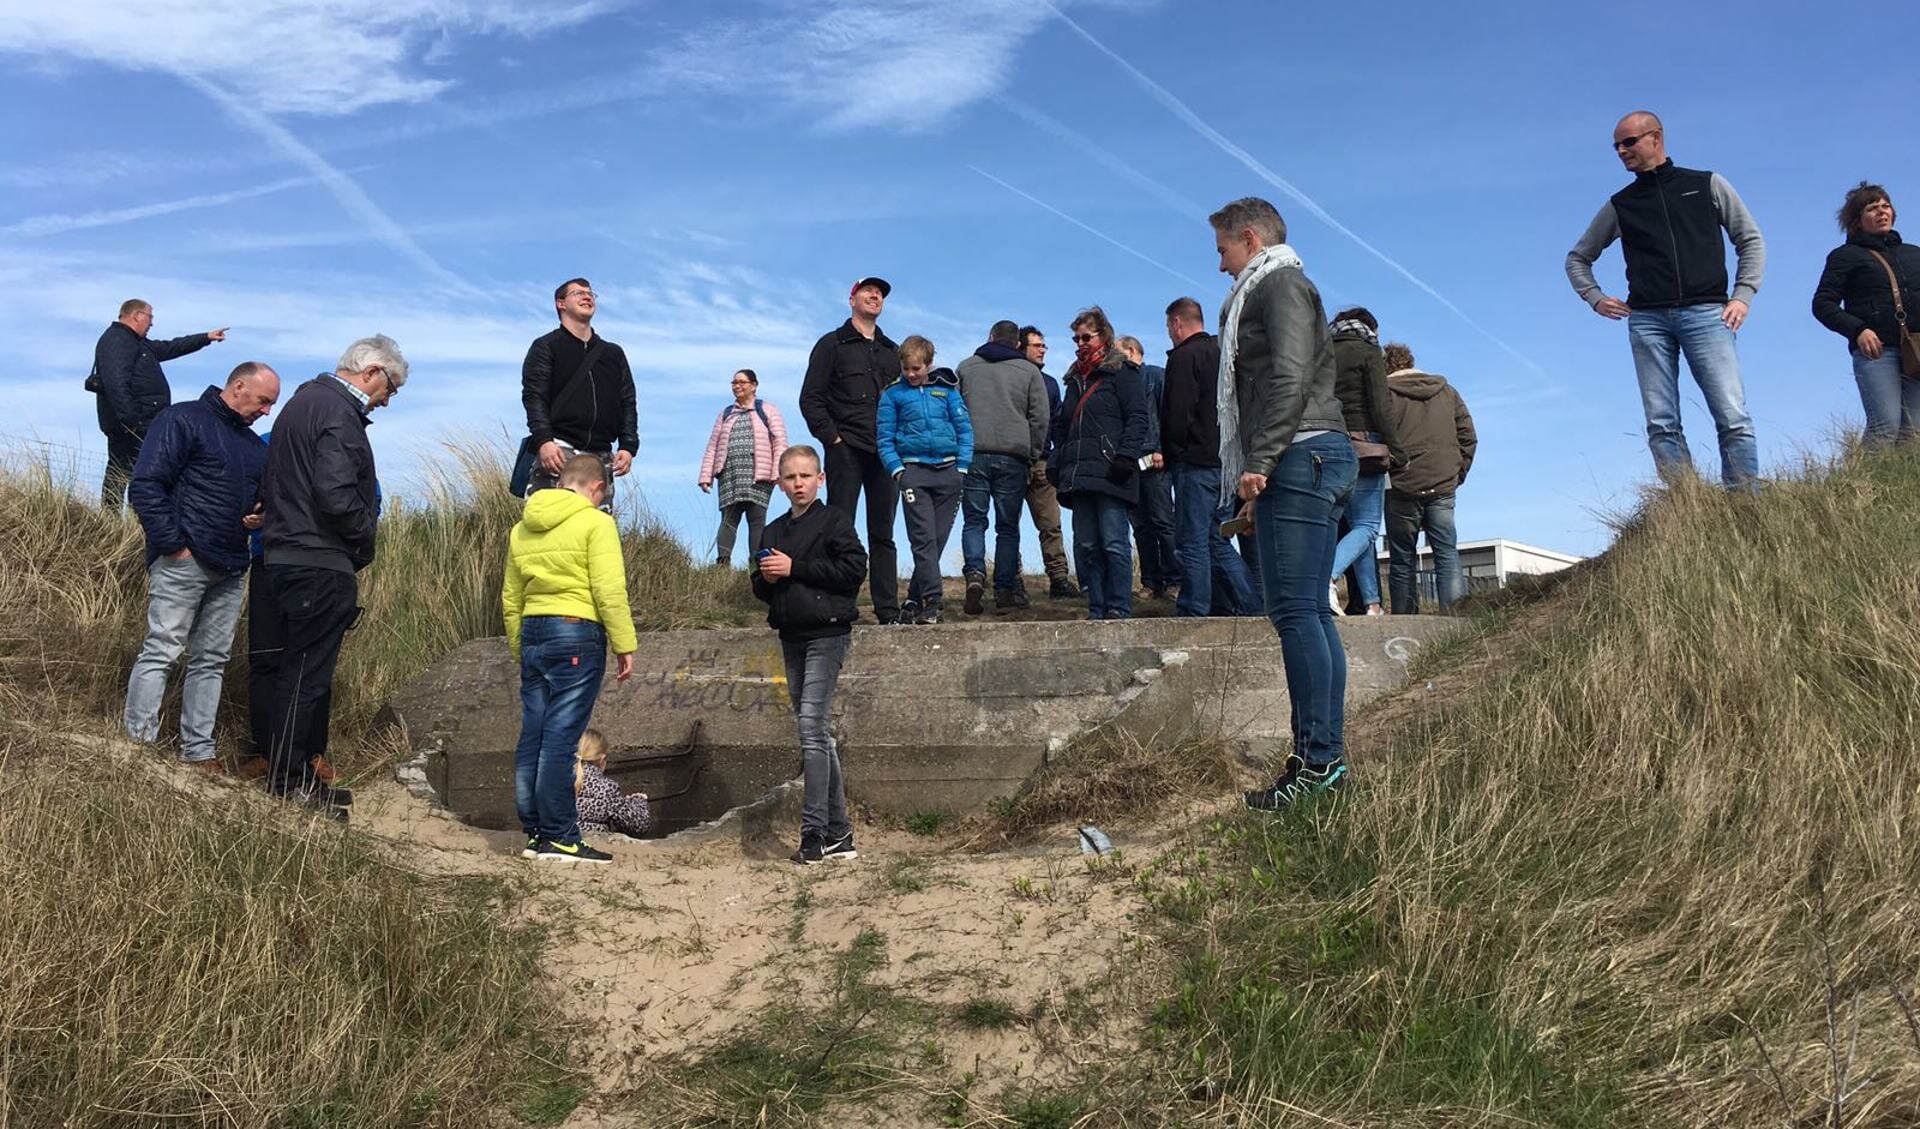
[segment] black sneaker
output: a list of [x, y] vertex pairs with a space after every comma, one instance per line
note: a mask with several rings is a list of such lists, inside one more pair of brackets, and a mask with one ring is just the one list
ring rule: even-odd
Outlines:
[[1030, 607], [1030, 602], [1027, 592], [1022, 588], [996, 589], [994, 601], [996, 610], [1001, 611], [1024, 609]]
[[897, 625], [902, 622], [901, 616], [896, 612], [890, 613], [876, 613], [876, 622], [881, 626]]
[[597, 850], [584, 842], [562, 843], [550, 840], [540, 840], [533, 857], [539, 861], [555, 861], [602, 864], [610, 863], [613, 856], [603, 851]]
[[316, 780], [284, 790], [269, 787], [269, 791], [278, 797], [300, 805], [317, 810], [325, 808], [345, 808], [353, 805], [353, 793], [346, 789], [333, 787]]
[[966, 588], [964, 610], [967, 615], [976, 616], [984, 613], [985, 575], [980, 573], [968, 573], [965, 578]]
[[937, 624], [941, 622], [941, 605], [937, 602], [930, 602], [920, 608], [911, 622], [921, 625]]
[[808, 866], [820, 864], [824, 861], [824, 848], [820, 839], [812, 832], [803, 832], [800, 845], [789, 857], [790, 861], [796, 864]]
[[1081, 591], [1072, 580], [1066, 577], [1057, 577], [1050, 580], [1048, 596], [1052, 599], [1076, 599], [1082, 596]]
[[1309, 766], [1296, 754], [1288, 754], [1282, 775], [1267, 789], [1244, 793], [1244, 802], [1249, 809], [1262, 812], [1278, 812], [1295, 803], [1332, 790], [1342, 785], [1350, 773], [1342, 758], [1323, 766]]
[[910, 599], [902, 602], [898, 619], [898, 623], [910, 625], [917, 623], [921, 611], [921, 607], [918, 602]]
[[858, 855], [855, 849], [853, 835], [850, 830], [845, 836], [837, 840], [826, 843], [820, 849], [821, 858], [829, 861], [858, 859]]

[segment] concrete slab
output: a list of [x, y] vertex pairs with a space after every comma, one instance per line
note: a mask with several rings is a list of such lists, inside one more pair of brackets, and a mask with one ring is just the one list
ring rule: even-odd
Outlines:
[[[844, 670], [833, 713], [851, 798], [883, 811], [970, 810], [1015, 792], [1053, 752], [1104, 725], [1168, 743], [1198, 732], [1219, 732], [1246, 749], [1287, 741], [1290, 711], [1278, 639], [1265, 619], [1159, 619], [1112, 622], [961, 622], [921, 627], [859, 627]], [[798, 775], [798, 754], [779, 645], [764, 628], [644, 633], [629, 683], [605, 683], [593, 721], [613, 745], [608, 770], [624, 787], [652, 794], [665, 832], [700, 825]], [[502, 638], [468, 642], [401, 689], [390, 704], [391, 717], [404, 727], [429, 790], [450, 810], [485, 827], [514, 827], [512, 754], [519, 732], [518, 673]], [[1423, 643], [1457, 629], [1458, 621], [1431, 617], [1343, 619], [1351, 705], [1401, 685], [1407, 661]]]

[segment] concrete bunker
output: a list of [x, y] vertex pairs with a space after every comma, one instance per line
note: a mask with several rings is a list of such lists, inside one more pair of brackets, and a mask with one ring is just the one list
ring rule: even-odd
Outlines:
[[[884, 813], [970, 812], [1016, 792], [1057, 750], [1106, 725], [1164, 742], [1219, 731], [1243, 749], [1265, 749], [1288, 739], [1290, 710], [1278, 640], [1265, 619], [1164, 619], [1107, 622], [964, 622], [925, 627], [857, 627], [836, 700], [835, 721], [851, 801]], [[713, 629], [643, 634], [630, 681], [607, 680], [592, 723], [610, 739], [609, 772], [624, 788], [652, 795], [662, 834], [694, 828], [753, 802], [798, 775], [798, 756], [779, 641], [765, 629]], [[406, 772], [448, 810], [483, 828], [514, 829], [513, 752], [519, 728], [518, 670], [501, 638], [466, 643], [403, 687], [389, 705], [416, 756]], [[1351, 705], [1402, 685], [1408, 660], [1421, 644], [1457, 628], [1457, 621], [1425, 616], [1344, 620]]]

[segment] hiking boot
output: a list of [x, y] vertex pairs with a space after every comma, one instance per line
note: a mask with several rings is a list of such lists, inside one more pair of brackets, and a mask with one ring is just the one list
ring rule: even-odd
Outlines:
[[[815, 832], [803, 831], [799, 847], [788, 858], [793, 863], [806, 866], [817, 865], [824, 861], [824, 844]], [[848, 844], [850, 849], [851, 845], [849, 836]]]
[[853, 835], [850, 830], [846, 835], [839, 839], [824, 844], [820, 850], [822, 859], [829, 861], [841, 861], [857, 859], [858, 855], [855, 849]]
[[1277, 812], [1308, 798], [1333, 790], [1343, 784], [1350, 773], [1342, 758], [1323, 766], [1308, 766], [1298, 755], [1289, 753], [1283, 773], [1270, 788], [1244, 793], [1244, 802], [1249, 809], [1262, 812]]
[[1022, 588], [996, 589], [994, 600], [996, 611], [1003, 611], [1025, 609], [1030, 607], [1030, 600], [1026, 591]]
[[1077, 599], [1081, 597], [1081, 591], [1070, 578], [1062, 576], [1050, 579], [1048, 595], [1050, 599]]
[[340, 778], [338, 772], [323, 755], [315, 755], [310, 762], [315, 779], [326, 785], [337, 785]]
[[986, 578], [983, 573], [971, 572], [965, 575], [966, 592], [964, 606], [966, 615], [977, 616], [984, 613], [984, 597]]
[[538, 861], [557, 861], [575, 863], [607, 864], [612, 861], [613, 855], [594, 848], [582, 841], [571, 843], [562, 843], [550, 840], [541, 840], [535, 850], [534, 859]]
[[912, 620], [913, 624], [924, 625], [938, 624], [942, 621], [942, 607], [937, 601], [928, 603], [920, 608]]

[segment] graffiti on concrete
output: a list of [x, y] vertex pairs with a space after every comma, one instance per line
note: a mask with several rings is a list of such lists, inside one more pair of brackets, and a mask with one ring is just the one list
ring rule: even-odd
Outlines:
[[783, 656], [776, 648], [762, 648], [724, 653], [718, 648], [691, 651], [676, 665], [635, 673], [632, 692], [641, 694], [649, 704], [663, 709], [732, 710], [737, 712], [786, 711], [790, 708]]
[[1403, 666], [1407, 664], [1418, 651], [1422, 642], [1418, 639], [1406, 636], [1397, 636], [1387, 640], [1384, 645], [1384, 652], [1389, 659]]

